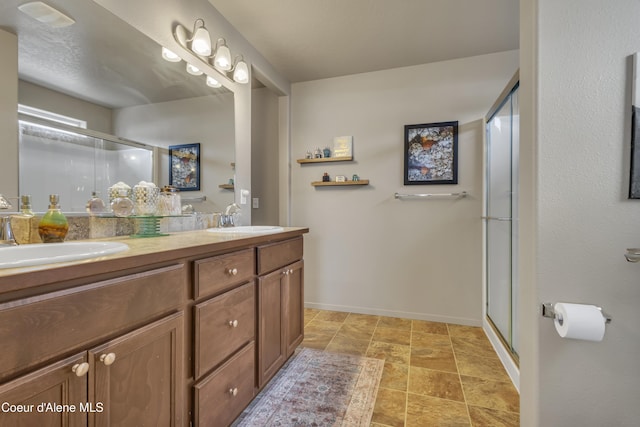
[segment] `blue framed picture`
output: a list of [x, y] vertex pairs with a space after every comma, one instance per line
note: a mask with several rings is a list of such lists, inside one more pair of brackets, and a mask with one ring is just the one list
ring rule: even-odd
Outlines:
[[176, 187], [181, 191], [200, 191], [200, 143], [188, 144], [169, 146], [169, 185]]

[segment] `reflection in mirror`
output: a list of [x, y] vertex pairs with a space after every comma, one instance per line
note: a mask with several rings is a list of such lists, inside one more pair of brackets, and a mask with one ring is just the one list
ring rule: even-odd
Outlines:
[[[168, 146], [197, 142], [201, 144], [201, 191], [182, 194], [183, 198], [206, 196], [208, 205], [201, 206], [210, 211], [222, 210], [233, 201], [233, 190], [219, 188], [233, 179], [234, 145], [233, 94], [225, 88], [216, 89], [206, 86], [204, 76], [192, 76], [186, 73], [184, 62], [171, 63], [162, 59], [160, 46], [94, 2], [83, 0], [51, 0], [46, 3], [76, 20], [74, 25], [61, 28], [52, 28], [25, 15], [16, 8], [25, 0], [3, 0], [0, 4], [0, 27], [16, 33], [18, 38], [19, 72], [18, 99], [21, 104], [86, 121], [88, 129], [158, 147], [158, 155], [151, 165], [133, 167], [137, 171], [129, 171], [130, 164], [116, 172], [104, 162], [118, 151], [108, 147], [103, 150], [103, 160], [90, 159], [97, 167], [93, 186], [86, 181], [84, 166], [90, 156], [86, 147], [78, 153], [79, 143], [66, 154], [59, 153], [46, 162], [32, 158], [35, 153], [32, 148], [20, 153], [20, 193], [35, 192], [23, 185], [37, 180], [55, 182], [56, 193], [73, 192], [63, 204], [63, 210], [75, 210], [89, 199], [93, 190], [100, 191], [118, 181], [124, 181], [132, 187], [139, 179], [139, 170], [153, 169], [152, 177], [158, 186], [168, 185]], [[62, 161], [76, 165], [62, 174]], [[35, 207], [41, 197], [32, 198]], [[47, 175], [35, 178], [43, 170]]]

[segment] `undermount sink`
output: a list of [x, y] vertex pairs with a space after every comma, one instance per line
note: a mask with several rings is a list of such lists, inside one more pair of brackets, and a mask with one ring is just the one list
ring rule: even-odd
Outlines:
[[30, 244], [6, 247], [0, 247], [0, 268], [14, 268], [46, 264], [73, 261], [98, 257], [118, 253], [129, 249], [127, 244], [116, 242], [67, 242], [63, 243], [54, 243]]
[[237, 227], [215, 228], [210, 228], [206, 230], [209, 232], [223, 234], [259, 234], [279, 232], [284, 231], [283, 227], [277, 226], [235, 226]]

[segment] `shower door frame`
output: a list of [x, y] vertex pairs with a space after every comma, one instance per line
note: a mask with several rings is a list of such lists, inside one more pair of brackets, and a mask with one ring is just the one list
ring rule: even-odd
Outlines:
[[[518, 190], [513, 188], [515, 175], [515, 183], [517, 183], [517, 151], [511, 155], [511, 176], [510, 174], [512, 189], [511, 204], [512, 208], [508, 219], [510, 224], [510, 241], [509, 255], [511, 259], [510, 268], [510, 281], [511, 295], [509, 295], [510, 306], [509, 323], [509, 337], [504, 338], [489, 316], [489, 287], [488, 254], [489, 250], [488, 243], [488, 222], [492, 220], [507, 220], [507, 218], [489, 218], [488, 208], [489, 188], [488, 171], [490, 166], [488, 160], [489, 149], [488, 126], [491, 119], [506, 103], [511, 101], [511, 96], [519, 88], [519, 72], [516, 72], [485, 117], [484, 124], [485, 149], [483, 161], [484, 181], [483, 204], [483, 238], [484, 242], [483, 261], [483, 328], [494, 347], [502, 363], [505, 367], [515, 386], [519, 389], [519, 378], [518, 355], [512, 350], [513, 334], [517, 332], [517, 324], [513, 320], [513, 311], [518, 309], [517, 304], [514, 308], [513, 292], [517, 292], [513, 282], [517, 283], [517, 266], [513, 267], [513, 251], [518, 249], [514, 245], [514, 233], [517, 237], [517, 209], [513, 210], [513, 192]], [[515, 157], [515, 171], [513, 165]]]

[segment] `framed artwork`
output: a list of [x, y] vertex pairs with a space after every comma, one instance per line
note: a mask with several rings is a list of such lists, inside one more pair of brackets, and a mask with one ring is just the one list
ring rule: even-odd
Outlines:
[[404, 162], [404, 185], [453, 184], [457, 184], [458, 146], [458, 121], [436, 123], [409, 125], [405, 125]]
[[631, 155], [630, 172], [629, 199], [640, 199], [640, 110], [640, 53], [635, 53], [633, 57], [632, 104], [631, 137]]
[[176, 145], [169, 147], [169, 185], [176, 187], [181, 191], [200, 191], [200, 143], [193, 144]]

